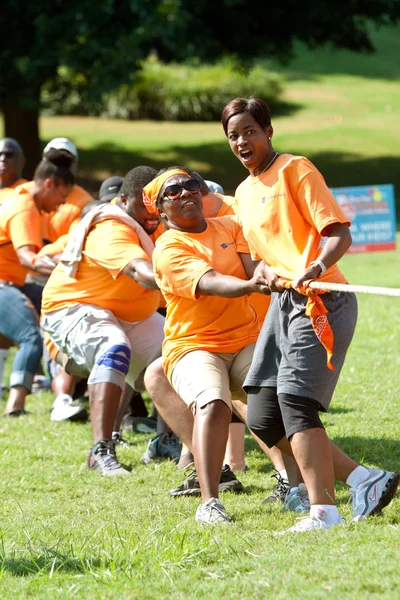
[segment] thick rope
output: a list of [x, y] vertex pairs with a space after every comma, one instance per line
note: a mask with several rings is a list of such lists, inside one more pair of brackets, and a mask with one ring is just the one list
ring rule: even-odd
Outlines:
[[313, 280], [308, 284], [311, 289], [354, 293], [358, 293], [378, 295], [389, 296], [393, 296], [400, 297], [400, 288], [392, 288], [378, 287], [362, 285], [355, 285], [334, 283], [324, 282], [318, 282]]

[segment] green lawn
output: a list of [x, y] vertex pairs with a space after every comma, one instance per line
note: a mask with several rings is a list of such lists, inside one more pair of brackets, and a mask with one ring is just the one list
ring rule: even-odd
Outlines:
[[[300, 598], [351, 598], [370, 597], [391, 599], [399, 597], [398, 570], [399, 561], [400, 507], [399, 495], [381, 516], [359, 524], [352, 524], [348, 492], [342, 484], [337, 486], [339, 507], [348, 522], [345, 526], [328, 532], [277, 538], [272, 534], [294, 523], [296, 517], [260, 503], [273, 487], [271, 466], [248, 436], [246, 440], [247, 460], [250, 470], [239, 477], [246, 487], [243, 495], [224, 494], [223, 502], [236, 520], [231, 526], [212, 529], [194, 524], [194, 513], [199, 501], [194, 498], [170, 498], [167, 490], [181, 483], [183, 475], [170, 462], [162, 461], [144, 467], [139, 461], [147, 443], [146, 436], [131, 434], [132, 446], [120, 451], [121, 461], [132, 466], [132, 477], [114, 482], [86, 470], [85, 459], [91, 440], [90, 424], [52, 423], [48, 420], [53, 397], [49, 394], [29, 397], [27, 405], [32, 414], [18, 420], [4, 420], [0, 425], [1, 498], [2, 502], [0, 560], [1, 597], [5, 599], [24, 598], [146, 599], [161, 598]], [[400, 368], [400, 302], [398, 298], [359, 296], [359, 324], [330, 412], [323, 417], [330, 436], [358, 461], [368, 466], [384, 466], [392, 471], [400, 468], [399, 376]], [[342, 260], [342, 268], [352, 283], [400, 287], [399, 251], [394, 252], [347, 256]]]
[[[226, 494], [222, 500], [236, 521], [229, 527], [207, 528], [194, 524], [194, 514], [199, 501], [193, 498], [170, 498], [167, 490], [181, 483], [183, 476], [166, 460], [145, 466], [139, 462], [147, 442], [146, 436], [131, 435], [132, 446], [119, 452], [121, 461], [132, 466], [132, 476], [115, 482], [87, 471], [84, 462], [91, 443], [90, 424], [50, 423], [49, 415], [53, 399], [50, 393], [28, 397], [27, 408], [33, 414], [18, 420], [0, 420], [0, 500], [0, 587], [1, 599], [134, 599], [305, 598], [321, 599], [400, 598], [399, 583], [400, 494], [382, 516], [357, 524], [350, 523], [351, 507], [346, 486], [337, 485], [339, 507], [348, 524], [328, 532], [276, 538], [273, 534], [296, 522], [294, 515], [260, 504], [273, 487], [272, 468], [249, 436], [245, 441], [249, 471], [240, 476], [246, 492], [239, 496]], [[387, 30], [376, 37], [380, 51], [375, 57], [360, 57], [347, 53], [309, 53], [300, 48], [298, 60], [281, 71], [287, 79], [284, 111], [274, 119], [275, 145], [279, 151], [304, 154], [316, 163], [332, 187], [359, 184], [394, 183], [400, 195], [399, 142], [398, 31]], [[360, 295], [358, 327], [333, 402], [332, 409], [324, 418], [330, 437], [362, 464], [400, 470], [399, 374], [400, 370], [400, 299]], [[174, 124], [93, 119], [46, 117], [41, 120], [42, 142], [65, 134], [79, 146], [81, 177], [94, 193], [102, 179], [111, 174], [123, 174], [136, 165], [186, 164], [223, 184], [229, 193], [247, 175], [230, 151], [219, 123]], [[341, 266], [351, 283], [400, 287], [400, 250], [395, 252], [345, 256]]]
[[[370, 56], [328, 51], [310, 52], [299, 46], [297, 59], [286, 68], [269, 62], [270, 68], [280, 71], [285, 83], [284, 104], [279, 114], [272, 115], [275, 132], [274, 143], [277, 150], [304, 155], [311, 159], [323, 173], [329, 185], [333, 187], [393, 183], [400, 199], [400, 152], [399, 148], [400, 122], [398, 117], [400, 106], [400, 41], [399, 28], [389, 28], [375, 34], [378, 54]], [[43, 143], [55, 136], [67, 135], [76, 143], [80, 151], [80, 175], [91, 191], [96, 194], [102, 179], [112, 174], [124, 174], [133, 167], [142, 164], [149, 164], [158, 168], [174, 164], [182, 164], [196, 169], [207, 178], [220, 182], [228, 193], [232, 193], [248, 173], [231, 153], [219, 123], [128, 122], [124, 121], [71, 117], [44, 117], [40, 120]]]

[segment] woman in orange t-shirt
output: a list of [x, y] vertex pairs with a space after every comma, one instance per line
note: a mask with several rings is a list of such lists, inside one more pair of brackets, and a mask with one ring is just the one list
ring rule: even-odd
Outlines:
[[70, 192], [75, 179], [68, 169], [70, 162], [62, 159], [58, 165], [43, 159], [35, 171], [34, 184], [31, 193], [19, 194], [4, 201], [0, 209], [0, 334], [18, 344], [18, 349], [12, 367], [10, 379], [10, 391], [4, 415], [17, 417], [24, 413], [25, 396], [30, 392], [34, 375], [38, 367], [42, 353], [42, 341], [37, 314], [29, 299], [37, 300], [37, 309], [40, 310], [40, 298], [34, 298], [32, 291], [36, 286], [24, 283], [27, 273], [32, 270], [47, 277], [56, 264], [47, 257], [37, 255], [42, 245], [41, 228], [41, 213], [54, 211], [65, 199]]
[[145, 200], [152, 209], [157, 208], [168, 229], [157, 241], [153, 259], [156, 280], [167, 302], [167, 311], [163, 349], [164, 368], [173, 388], [194, 413], [193, 450], [196, 468], [200, 483], [202, 502], [196, 513], [196, 520], [212, 524], [231, 519], [218, 499], [218, 488], [231, 417], [232, 394], [243, 401], [242, 383], [250, 364], [259, 329], [257, 317], [246, 298], [251, 292], [264, 293], [264, 277], [252, 277], [254, 269], [240, 225], [230, 216], [206, 220], [202, 213], [202, 199], [199, 182], [182, 169], [172, 169], [162, 173], [144, 189]]
[[232, 99], [222, 111], [222, 124], [233, 153], [249, 171], [249, 177], [239, 186], [236, 195], [244, 233], [254, 257], [263, 259], [258, 268], [268, 282], [270, 291], [277, 293], [271, 304], [255, 350], [253, 364], [243, 385], [248, 393], [248, 423], [252, 430], [269, 446], [277, 445], [282, 451], [294, 455], [305, 483], [291, 480], [285, 503], [288, 509], [295, 504], [304, 512], [311, 504], [310, 515], [288, 530], [296, 532], [328, 528], [343, 522], [336, 508], [334, 497], [334, 475], [352, 487], [354, 519], [358, 520], [381, 511], [392, 499], [399, 481], [399, 474], [359, 466], [329, 441], [318, 413], [328, 409], [357, 322], [357, 303], [354, 294], [329, 292], [317, 295], [307, 288], [307, 282], [313, 279], [341, 283], [347, 282], [336, 264], [351, 244], [350, 225], [315, 166], [304, 157], [278, 153], [272, 146], [273, 131], [269, 108], [262, 100], [253, 97]]

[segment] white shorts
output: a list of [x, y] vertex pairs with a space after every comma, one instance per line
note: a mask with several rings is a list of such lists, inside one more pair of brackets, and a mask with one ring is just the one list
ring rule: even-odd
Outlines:
[[196, 405], [201, 408], [216, 400], [223, 400], [232, 410], [232, 399], [247, 402], [247, 397], [242, 386], [251, 365], [255, 344], [251, 344], [235, 353], [216, 353], [200, 350], [192, 351], [184, 355], [178, 362], [172, 372], [171, 381], [173, 388], [189, 407]]
[[49, 333], [52, 340], [60, 350], [71, 358], [78, 365], [85, 368], [90, 372], [88, 384], [107, 383], [114, 383], [122, 389], [125, 380], [137, 391], [144, 391], [143, 375], [148, 365], [161, 355], [161, 348], [164, 335], [164, 317], [157, 313], [139, 322], [131, 323], [117, 319], [111, 311], [89, 304], [75, 304], [68, 308], [53, 312], [42, 316], [42, 328]]

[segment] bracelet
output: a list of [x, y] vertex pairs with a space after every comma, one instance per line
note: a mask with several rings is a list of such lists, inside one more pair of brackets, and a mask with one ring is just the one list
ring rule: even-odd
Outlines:
[[318, 259], [317, 259], [313, 261], [308, 265], [311, 266], [317, 265], [321, 268], [321, 272], [320, 275], [323, 275], [326, 271], [327, 269], [325, 265], [322, 260]]

